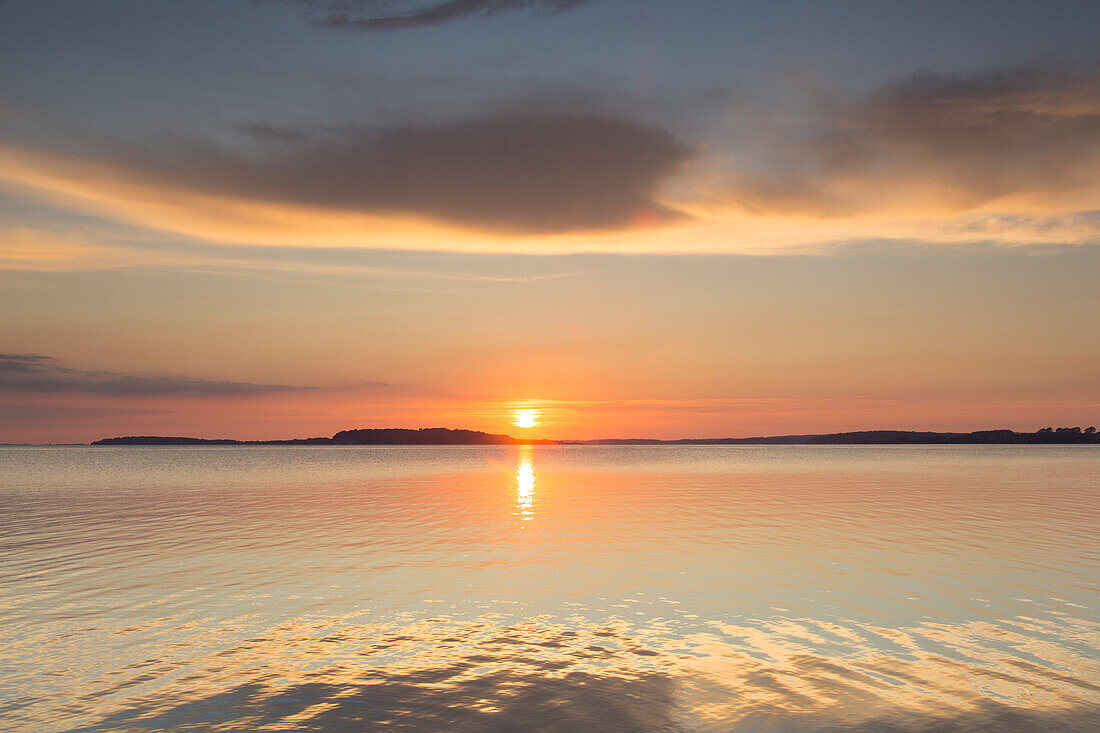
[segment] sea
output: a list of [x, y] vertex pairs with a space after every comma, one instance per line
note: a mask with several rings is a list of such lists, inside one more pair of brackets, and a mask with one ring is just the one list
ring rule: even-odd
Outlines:
[[0, 731], [15, 732], [286, 731], [516, 731], [809, 732], [1100, 731], [1100, 447], [1067, 445], [957, 446], [0, 447]]

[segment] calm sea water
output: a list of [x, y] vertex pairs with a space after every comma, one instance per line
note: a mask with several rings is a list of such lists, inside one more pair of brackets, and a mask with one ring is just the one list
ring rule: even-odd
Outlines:
[[543, 731], [1100, 731], [1100, 450], [1086, 446], [738, 447], [336, 448], [2, 448], [0, 456], [0, 729], [7, 731]]

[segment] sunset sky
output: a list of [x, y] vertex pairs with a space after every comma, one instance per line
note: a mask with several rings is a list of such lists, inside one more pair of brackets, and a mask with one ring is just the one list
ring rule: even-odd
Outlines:
[[[357, 427], [456, 427], [548, 438], [747, 436], [882, 428], [948, 430], [1096, 425], [1100, 413], [1100, 2], [737, 2], [730, 0], [143, 0], [103, 2], [0, 0], [0, 442], [80, 442], [117, 435], [183, 435], [253, 439], [319, 436]], [[520, 409], [535, 410], [533, 427], [515, 421]]]

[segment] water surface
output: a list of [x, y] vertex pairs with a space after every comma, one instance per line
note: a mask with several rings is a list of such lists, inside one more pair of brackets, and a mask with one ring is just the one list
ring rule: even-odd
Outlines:
[[0, 448], [0, 728], [9, 731], [301, 730], [1003, 731], [1100, 730], [1100, 450], [1087, 446], [324, 447], [118, 447]]

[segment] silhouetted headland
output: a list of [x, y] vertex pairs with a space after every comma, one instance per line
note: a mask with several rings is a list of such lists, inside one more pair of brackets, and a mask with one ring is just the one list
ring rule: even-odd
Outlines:
[[870, 444], [1090, 444], [1100, 444], [1100, 437], [1093, 426], [1083, 429], [1079, 427], [1054, 429], [1047, 427], [1033, 433], [1022, 433], [1009, 430], [986, 430], [967, 433], [881, 430], [846, 432], [841, 433], [701, 439], [661, 440], [637, 439], [612, 439], [583, 441], [593, 445], [733, 445], [738, 444], [761, 445], [847, 445]]
[[111, 438], [95, 441], [92, 445], [493, 445], [554, 444], [560, 442], [551, 440], [519, 439], [505, 435], [460, 429], [432, 428], [410, 429], [396, 428], [372, 429], [342, 430], [331, 437], [258, 441], [249, 441], [226, 439], [208, 439], [185, 437], [133, 436]]
[[1094, 427], [1061, 427], [1056, 429], [1048, 427], [1032, 433], [1022, 433], [1009, 430], [987, 430], [965, 433], [880, 430], [822, 434], [674, 440], [642, 439], [558, 440], [516, 438], [506, 435], [459, 429], [435, 428], [410, 429], [396, 428], [343, 430], [330, 437], [259, 441], [153, 436], [128, 436], [97, 440], [92, 445], [360, 445], [522, 445], [527, 444], [560, 445], [805, 445], [911, 444], [918, 445], [943, 444], [1100, 444], [1100, 437]]

